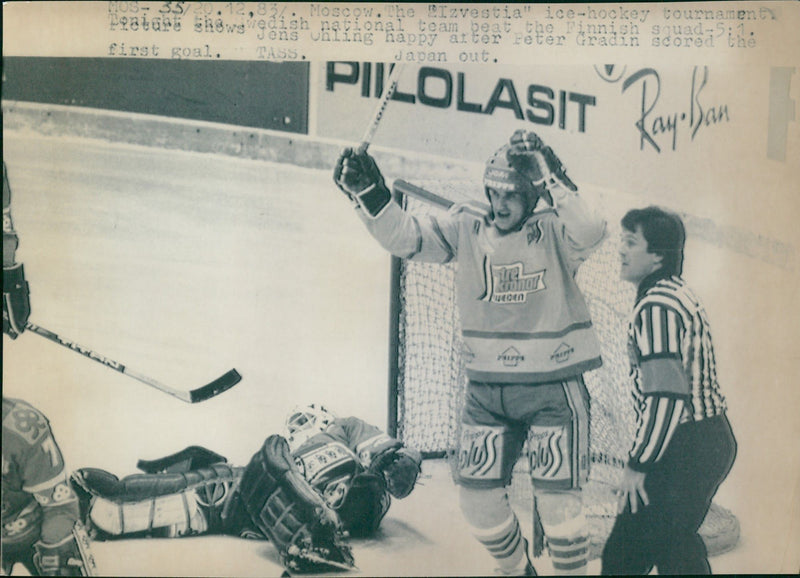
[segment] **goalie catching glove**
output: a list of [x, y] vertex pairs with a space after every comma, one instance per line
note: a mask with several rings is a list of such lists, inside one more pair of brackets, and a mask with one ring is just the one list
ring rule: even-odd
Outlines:
[[334, 182], [348, 197], [371, 216], [376, 217], [391, 202], [391, 194], [386, 186], [384, 179], [373, 158], [365, 152], [355, 151], [349, 147], [343, 150], [337, 161], [334, 171]]
[[[550, 147], [546, 145], [535, 132], [519, 129], [511, 136], [507, 153], [507, 158], [510, 165], [529, 180], [536, 189], [543, 189], [552, 194], [553, 186], [559, 186], [575, 192], [578, 188], [567, 175], [564, 166]], [[544, 198], [549, 200], [549, 193]]]
[[419, 452], [411, 448], [402, 447], [389, 449], [376, 457], [370, 467], [370, 472], [381, 472], [385, 480], [389, 493], [396, 498], [401, 499], [409, 495], [413, 490], [421, 470], [421, 456]]
[[266, 439], [262, 447], [253, 457], [245, 470], [238, 488], [238, 500], [257, 529], [270, 539], [281, 555], [282, 562], [290, 573], [311, 573], [354, 568], [352, 553], [349, 547], [343, 543], [341, 524], [336, 512], [327, 505], [301, 474], [290, 453], [288, 443], [282, 436], [272, 435]]

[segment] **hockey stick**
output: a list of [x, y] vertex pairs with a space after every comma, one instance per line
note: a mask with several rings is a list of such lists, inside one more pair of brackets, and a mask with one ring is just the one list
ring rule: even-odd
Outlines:
[[236, 385], [242, 378], [236, 369], [232, 369], [211, 382], [196, 389], [188, 391], [173, 388], [135, 371], [116, 361], [107, 358], [85, 347], [68, 340], [50, 331], [32, 323], [27, 322], [26, 329], [53, 342], [68, 348], [110, 368], [188, 403], [195, 403], [207, 400], [220, 394]]
[[401, 179], [396, 179], [393, 184], [393, 190], [398, 193], [425, 201], [445, 209], [449, 209], [455, 203], [451, 200]]
[[370, 145], [373, 138], [390, 99], [396, 90], [397, 85], [403, 66], [402, 64], [395, 64], [391, 71], [381, 98], [377, 106], [370, 122], [362, 138], [360, 146], [358, 148], [358, 153], [365, 153]]

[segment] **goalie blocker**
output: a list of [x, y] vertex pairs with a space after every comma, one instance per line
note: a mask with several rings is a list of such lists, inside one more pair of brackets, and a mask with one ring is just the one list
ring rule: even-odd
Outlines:
[[255, 527], [270, 539], [279, 551], [284, 565], [291, 572], [317, 572], [335, 569], [350, 569], [355, 566], [350, 548], [343, 543], [343, 533], [338, 516], [311, 487], [298, 469], [291, 455], [287, 441], [282, 436], [274, 435], [268, 437], [261, 448], [253, 457], [243, 475], [232, 505], [244, 510]]

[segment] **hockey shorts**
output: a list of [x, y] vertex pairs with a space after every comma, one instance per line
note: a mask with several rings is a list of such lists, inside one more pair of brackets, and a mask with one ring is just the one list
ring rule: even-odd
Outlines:
[[456, 481], [463, 486], [491, 488], [510, 485], [513, 469], [525, 447], [531, 476], [536, 487], [543, 489], [577, 489], [588, 477], [589, 397], [582, 375], [566, 381], [542, 384], [508, 384], [469, 382], [458, 442]]

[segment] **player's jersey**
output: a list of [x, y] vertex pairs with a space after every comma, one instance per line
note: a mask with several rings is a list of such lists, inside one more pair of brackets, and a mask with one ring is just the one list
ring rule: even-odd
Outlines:
[[628, 336], [638, 420], [637, 434], [631, 454], [632, 467], [643, 470], [657, 461], [664, 452], [674, 430], [682, 423], [702, 420], [724, 414], [726, 410], [726, 401], [720, 390], [716, 369], [716, 362], [708, 318], [699, 300], [680, 277], [673, 276], [656, 280], [641, 294], [634, 308]]
[[[2, 429], [2, 517], [4, 525], [35, 500], [43, 507], [43, 536], [47, 529], [48, 521], [59, 517], [67, 521], [57, 524], [56, 534], [63, 532], [65, 537], [71, 531], [72, 525], [77, 519], [77, 499], [67, 482], [63, 458], [51, 432], [48, 421], [40, 412], [22, 400], [3, 398]], [[50, 541], [57, 541], [60, 537], [49, 535]]]
[[455, 205], [445, 216], [416, 217], [405, 212], [394, 202], [375, 218], [361, 216], [370, 231], [387, 250], [400, 257], [417, 261], [445, 263], [456, 261], [456, 290], [462, 328], [467, 376], [473, 381], [509, 383], [539, 383], [559, 381], [601, 366], [600, 347], [593, 329], [588, 308], [575, 280], [578, 267], [599, 245], [605, 236], [605, 221], [589, 211], [577, 194], [569, 193], [559, 200], [558, 211], [549, 209], [534, 213], [516, 231], [502, 232], [495, 227], [486, 210], [474, 203]]
[[338, 418], [324, 431], [312, 437], [294, 451], [293, 455], [305, 478], [316, 489], [324, 493], [327, 485], [333, 482], [349, 481], [352, 477], [368, 468], [373, 457], [387, 449], [398, 447], [402, 444], [375, 427], [355, 417]]
[[304, 477], [323, 497], [327, 504], [337, 511], [345, 528], [353, 535], [367, 535], [375, 531], [390, 506], [390, 497], [383, 478], [367, 472], [372, 460], [386, 450], [401, 447], [402, 443], [373, 426], [356, 417], [338, 418], [322, 432], [312, 437], [293, 452], [293, 456]]

